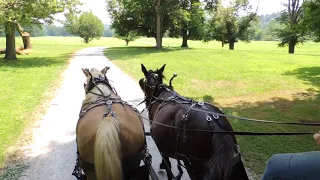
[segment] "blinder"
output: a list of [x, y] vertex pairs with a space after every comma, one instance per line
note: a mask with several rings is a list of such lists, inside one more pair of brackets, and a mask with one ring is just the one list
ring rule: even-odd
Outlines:
[[[159, 84], [158, 80], [159, 76], [157, 73], [151, 73], [147, 78], [145, 81], [146, 86], [147, 86], [153, 90], [157, 89], [156, 88]], [[148, 81], [151, 79], [152, 77], [157, 83], [154, 85], [149, 85]]]
[[90, 76], [91, 76], [88, 84], [86, 83], [84, 83], [85, 92], [87, 93], [92, 90], [96, 85], [97, 87], [97, 84], [102, 83], [107, 85], [110, 86], [108, 79], [107, 80], [106, 76], [103, 77], [100, 75], [97, 77], [98, 76], [92, 77], [91, 73]]

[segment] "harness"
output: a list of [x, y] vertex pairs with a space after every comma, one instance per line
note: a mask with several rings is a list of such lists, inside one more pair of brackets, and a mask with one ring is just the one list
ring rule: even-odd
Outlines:
[[[184, 97], [178, 94], [174, 91], [169, 88], [164, 84], [160, 84], [157, 90], [152, 98], [150, 98], [149, 104], [147, 108], [151, 109], [154, 104], [158, 102], [162, 102], [161, 103], [156, 110], [155, 113], [156, 115], [160, 110], [160, 109], [167, 105], [167, 104], [172, 103], [184, 105], [188, 105], [190, 107], [186, 108], [182, 107], [186, 110], [182, 116], [181, 115], [179, 128], [175, 128], [176, 136], [176, 151], [175, 153], [178, 158], [178, 167], [181, 166], [180, 160], [186, 159], [188, 163], [186, 165], [188, 169], [192, 167], [191, 161], [194, 160], [200, 162], [203, 164], [207, 162], [209, 158], [200, 157], [182, 153], [179, 147], [181, 143], [187, 143], [187, 126], [192, 110], [196, 109], [200, 109], [204, 111], [204, 112], [208, 111], [208, 107], [206, 105], [209, 103], [195, 101], [189, 98]], [[222, 128], [222, 125], [219, 119], [221, 116], [214, 114], [206, 113], [206, 120], [209, 126], [212, 131], [214, 130], [214, 122]], [[232, 164], [236, 164], [240, 159], [240, 152], [239, 147], [235, 142], [235, 146], [234, 163]], [[164, 92], [170, 92], [172, 95], [166, 98], [159, 98], [158, 99], [159, 95]], [[151, 121], [153, 116], [150, 116]], [[152, 124], [151, 127], [152, 129]]]
[[[100, 97], [96, 101], [85, 104], [82, 107], [79, 114], [79, 118], [78, 122], [84, 115], [92, 109], [99, 106], [107, 106], [107, 110], [102, 116], [102, 118], [106, 117], [109, 114], [116, 119], [116, 112], [113, 110], [112, 105], [117, 103], [128, 107], [132, 110], [138, 115], [140, 114], [138, 110], [131, 105], [124, 101], [120, 98], [115, 90], [109, 83], [106, 79], [101, 79], [101, 77], [97, 78], [92, 78], [92, 77], [88, 84], [86, 89], [86, 93], [92, 93], [97, 95]], [[137, 163], [134, 162], [139, 162], [143, 159], [145, 166], [149, 167], [150, 172], [151, 162], [151, 156], [149, 153], [147, 148], [146, 137], [145, 138], [145, 145], [141, 151], [134, 155], [126, 158], [122, 159], [122, 164], [124, 172], [125, 177], [135, 173], [131, 171], [135, 170], [134, 169], [133, 165]], [[90, 171], [95, 172], [94, 164], [87, 162], [80, 158], [80, 155], [77, 146], [77, 155], [76, 164], [74, 170], [71, 175], [75, 176], [78, 180], [85, 180], [87, 179], [85, 175], [82, 170]], [[117, 96], [116, 98], [108, 97], [104, 96], [101, 90], [97, 86], [98, 83], [102, 83], [107, 85]], [[102, 95], [91, 92], [88, 92], [94, 88], [94, 86], [98, 88]], [[145, 132], [143, 122], [139, 115], [142, 125], [144, 133]]]

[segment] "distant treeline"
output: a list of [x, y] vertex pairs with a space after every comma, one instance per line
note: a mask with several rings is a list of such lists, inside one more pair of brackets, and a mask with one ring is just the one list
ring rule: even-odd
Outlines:
[[279, 17], [280, 16], [280, 12], [275, 13], [269, 14], [259, 16], [259, 23], [253, 26], [252, 28], [254, 29], [253, 34], [251, 34], [251, 40], [264, 41], [274, 41], [279, 40], [275, 35], [275, 29], [281, 26], [275, 19]]
[[[282, 26], [275, 20], [275, 19], [280, 16], [280, 12], [276, 12], [278, 13], [274, 13], [265, 15], [260, 15], [259, 18], [259, 23], [256, 24], [252, 27], [254, 31], [253, 32], [250, 37], [250, 40], [263, 41], [277, 41], [279, 40], [274, 33], [275, 33], [275, 29], [276, 29]], [[68, 33], [64, 27], [57, 26], [51, 25], [43, 25], [41, 29], [37, 26], [33, 26], [32, 28], [28, 27], [24, 27], [25, 31], [30, 32], [32, 37], [43, 36], [74, 36], [69, 33]], [[113, 37], [114, 35], [113, 31], [111, 30], [109, 25], [105, 24], [104, 26], [105, 28], [103, 37]], [[3, 37], [5, 36], [3, 29], [3, 28], [0, 27], [0, 36]], [[19, 36], [18, 32], [16, 32], [16, 35]]]
[[[31, 37], [48, 36], [74, 36], [69, 33], [68, 33], [64, 27], [57, 26], [51, 25], [43, 25], [42, 28], [38, 27], [39, 26], [27, 27], [23, 27], [25, 31], [30, 33], [31, 35]], [[103, 37], [113, 37], [113, 32], [108, 25], [105, 24], [104, 27], [105, 27]], [[5, 36], [4, 31], [1, 30], [1, 27], [0, 30], [0, 36], [3, 37]], [[19, 36], [19, 34], [20, 33], [16, 32], [16, 36]]]

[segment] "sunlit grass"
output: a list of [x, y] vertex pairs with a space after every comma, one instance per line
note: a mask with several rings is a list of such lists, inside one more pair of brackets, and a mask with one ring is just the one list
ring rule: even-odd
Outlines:
[[[0, 149], [0, 167], [3, 165], [5, 157], [5, 152], [7, 148], [16, 142], [20, 135], [25, 129], [26, 125], [30, 123], [34, 115], [33, 113], [35, 110], [47, 97], [45, 93], [56, 84], [60, 74], [66, 67], [70, 54], [85, 47], [94, 46], [106, 46], [110, 47], [115, 46], [124, 46], [125, 42], [114, 38], [102, 38], [99, 40], [95, 40], [87, 45], [82, 43], [80, 38], [72, 37], [39, 37], [35, 38], [30, 38], [34, 49], [30, 55], [18, 56], [19, 61], [9, 62], [5, 62], [2, 60], [5, 55], [0, 55], [0, 80], [1, 84], [0, 95], [0, 140], [1, 144]], [[4, 48], [5, 42], [5, 38], [0, 38], [0, 48]], [[16, 41], [17, 46], [23, 45], [21, 39], [17, 37]], [[140, 45], [144, 43], [132, 43], [132, 45]]]
[[[286, 48], [277, 48], [277, 42], [266, 42], [236, 43], [234, 51], [229, 51], [227, 46], [222, 49], [220, 42], [212, 42], [205, 44], [199, 41], [189, 41], [189, 49], [180, 49], [181, 39], [173, 39], [165, 38], [163, 41], [164, 49], [160, 51], [145, 47], [116, 47], [108, 49], [105, 54], [117, 65], [133, 77], [138, 83], [138, 79], [143, 77], [140, 64], [143, 63], [148, 69], [160, 68], [163, 64], [167, 64], [165, 71], [167, 77], [166, 84], [175, 71], [178, 75], [173, 84], [176, 90], [181, 94], [202, 101], [208, 101], [223, 109], [224, 113], [240, 116], [278, 121], [292, 121], [309, 122], [320, 121], [320, 97], [319, 93], [320, 81], [320, 44], [310, 42], [298, 46], [294, 55], [288, 54]], [[296, 152], [316, 150], [317, 148], [311, 136], [242, 137], [237, 136], [247, 165], [259, 174], [263, 171], [267, 159], [273, 154], [283, 152]], [[317, 132], [319, 128], [271, 125], [251, 123], [230, 119], [235, 130], [240, 131], [273, 132]], [[138, 41], [156, 42], [151, 38], [145, 38]]]

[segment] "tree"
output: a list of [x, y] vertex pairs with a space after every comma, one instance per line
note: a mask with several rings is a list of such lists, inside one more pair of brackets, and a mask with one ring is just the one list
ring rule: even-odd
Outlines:
[[288, 3], [283, 5], [287, 8], [286, 9], [282, 11], [280, 16], [281, 17], [277, 18], [277, 21], [285, 27], [282, 29], [277, 30], [277, 35], [281, 40], [282, 41], [278, 44], [281, 48], [287, 45], [289, 46], [289, 50], [287, 51], [291, 54], [294, 54], [295, 50], [295, 46], [300, 42], [302, 42], [307, 30], [306, 26], [304, 22], [302, 11], [302, 5], [304, 1], [305, 0], [287, 0]]
[[308, 28], [313, 34], [315, 36], [315, 40], [316, 42], [320, 42], [320, 4], [320, 0], [312, 0], [310, 1], [306, 1], [303, 6], [304, 10], [304, 12], [305, 22]]
[[95, 39], [99, 39], [103, 34], [104, 30], [104, 26], [101, 20], [90, 11], [91, 12], [83, 12], [80, 16], [79, 18], [73, 18], [69, 17], [67, 18], [66, 27], [69, 33], [80, 36], [87, 45], [91, 40]]
[[49, 1], [27, 0], [0, 0], [0, 23], [4, 25], [5, 29], [6, 37], [6, 51], [5, 60], [13, 60], [17, 59], [15, 49], [15, 31], [17, 23], [28, 26], [34, 24], [41, 24], [41, 22], [52, 23], [54, 14], [61, 13], [68, 9], [71, 10], [76, 8], [76, 5], [80, 4], [79, 0], [61, 0]]
[[[222, 6], [221, 0], [216, 3], [213, 10], [210, 14], [211, 17], [206, 24], [206, 34], [204, 40], [205, 42], [213, 40], [221, 41], [222, 45], [229, 44], [229, 50], [234, 50], [234, 44], [239, 40], [250, 42], [249, 41], [253, 29], [250, 29], [253, 21], [257, 21], [257, 17], [256, 12], [248, 12], [251, 8], [248, 0], [234, 0], [226, 7]], [[245, 16], [240, 16], [240, 12], [246, 12], [249, 14]]]
[[262, 15], [259, 16], [259, 19], [260, 27], [263, 29], [267, 28], [270, 22], [277, 18], [281, 15], [280, 12], [274, 12], [274, 13]]
[[171, 13], [171, 15], [177, 18], [174, 19], [176, 22], [170, 26], [169, 31], [169, 36], [172, 37], [181, 37], [182, 35], [182, 43], [181, 47], [188, 47], [188, 42], [187, 44], [188, 39], [197, 40], [202, 40], [203, 34], [205, 17], [205, 13], [201, 6], [202, 6], [202, 3], [198, 0], [181, 0], [180, 3], [180, 9], [176, 10], [176, 11]]
[[164, 34], [172, 23], [175, 18], [172, 14], [179, 8], [179, 1], [165, 0], [158, 0], [154, 1], [150, 0], [125, 0], [127, 1], [119, 0], [106, 0], [108, 12], [112, 20], [111, 28], [115, 31], [120, 35], [125, 36], [125, 34], [131, 31], [135, 31], [139, 36], [154, 37], [157, 41], [157, 47], [158, 49], [162, 48], [162, 38]]
[[140, 37], [135, 33], [137, 32], [131, 31], [129, 32], [127, 33], [129, 34], [127, 34], [123, 36], [124, 35], [118, 35], [115, 31], [115, 37], [118, 37], [116, 38], [121, 39], [125, 41], [127, 46], [128, 46], [130, 41], [133, 41], [137, 39], [138, 38]]
[[279, 41], [279, 38], [277, 36], [277, 31], [285, 28], [284, 27], [284, 26], [279, 23], [276, 19], [272, 19], [274, 20], [271, 20], [265, 29], [263, 29], [262, 40], [269, 41]]

